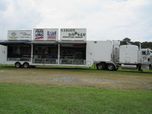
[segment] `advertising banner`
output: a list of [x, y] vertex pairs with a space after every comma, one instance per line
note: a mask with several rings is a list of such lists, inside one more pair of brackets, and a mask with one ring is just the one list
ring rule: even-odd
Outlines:
[[58, 29], [46, 29], [47, 35], [47, 40], [57, 40], [58, 38]]
[[44, 30], [42, 29], [34, 29], [34, 40], [44, 40]]
[[34, 40], [57, 40], [58, 38], [58, 29], [34, 29]]
[[60, 31], [60, 39], [63, 40], [86, 40], [86, 29], [80, 28], [62, 28]]
[[31, 40], [32, 38], [32, 30], [8, 30], [8, 40]]

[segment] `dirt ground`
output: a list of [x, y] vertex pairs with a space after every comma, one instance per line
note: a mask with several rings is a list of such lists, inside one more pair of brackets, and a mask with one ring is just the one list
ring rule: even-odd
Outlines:
[[41, 68], [25, 69], [5, 68], [0, 68], [0, 83], [5, 83], [34, 84], [40, 84], [60, 86], [85, 86], [102, 88], [109, 89], [109, 88], [120, 89], [147, 89], [152, 90], [152, 72], [141, 73], [136, 71], [118, 71], [116, 72], [91, 70], [87, 69], [55, 69]]

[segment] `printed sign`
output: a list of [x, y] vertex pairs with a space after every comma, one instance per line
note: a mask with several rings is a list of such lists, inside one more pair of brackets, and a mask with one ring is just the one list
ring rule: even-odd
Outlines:
[[34, 29], [34, 40], [57, 40], [58, 36], [58, 29]]
[[61, 40], [86, 40], [86, 29], [76, 28], [78, 29], [65, 28], [63, 29], [61, 29], [60, 32], [60, 36]]
[[46, 29], [47, 35], [47, 40], [57, 40], [58, 34], [58, 30], [56, 29]]
[[31, 40], [32, 38], [32, 30], [9, 30], [8, 33], [8, 40]]
[[44, 30], [42, 29], [34, 29], [34, 39], [37, 40], [44, 40]]

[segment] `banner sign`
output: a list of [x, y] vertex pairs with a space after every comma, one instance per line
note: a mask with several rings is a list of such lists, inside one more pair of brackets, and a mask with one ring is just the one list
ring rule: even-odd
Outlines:
[[34, 29], [34, 40], [57, 40], [58, 38], [58, 29]]
[[34, 29], [34, 40], [44, 40], [44, 30], [42, 29]]
[[58, 30], [56, 29], [46, 29], [47, 35], [47, 40], [57, 40], [58, 34]]
[[32, 30], [8, 30], [8, 40], [31, 40], [32, 38]]
[[77, 29], [71, 28], [64, 28], [60, 30], [60, 39], [63, 40], [86, 40], [86, 29], [80, 28], [75, 28]]

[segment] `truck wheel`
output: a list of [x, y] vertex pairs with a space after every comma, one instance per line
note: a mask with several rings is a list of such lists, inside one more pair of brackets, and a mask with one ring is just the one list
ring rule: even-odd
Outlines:
[[108, 63], [107, 68], [109, 71], [114, 71], [115, 70], [115, 66], [113, 64], [109, 64]]
[[98, 64], [96, 65], [98, 70], [104, 70], [105, 68], [105, 64], [103, 63]]
[[21, 63], [20, 62], [16, 62], [15, 65], [16, 68], [20, 68], [21, 67]]
[[23, 65], [24, 68], [29, 68], [29, 63], [25, 62]]
[[149, 65], [149, 69], [152, 70], [152, 65]]

